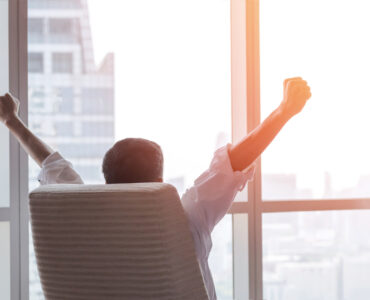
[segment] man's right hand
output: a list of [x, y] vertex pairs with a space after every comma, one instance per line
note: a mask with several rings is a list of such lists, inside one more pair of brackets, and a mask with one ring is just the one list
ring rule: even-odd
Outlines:
[[4, 96], [0, 96], [0, 121], [4, 123], [5, 124], [9, 122], [11, 120], [17, 117], [20, 103], [19, 100], [8, 93], [7, 92]]
[[280, 106], [283, 113], [290, 118], [297, 114], [302, 110], [305, 105], [307, 101], [311, 96], [310, 87], [308, 86], [306, 81], [299, 77], [289, 78], [284, 81], [284, 98]]

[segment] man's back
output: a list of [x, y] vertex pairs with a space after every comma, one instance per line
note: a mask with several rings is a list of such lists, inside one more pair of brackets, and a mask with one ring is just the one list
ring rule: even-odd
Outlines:
[[39, 272], [46, 299], [58, 299], [68, 297], [69, 300], [134, 299], [154, 299], [158, 300], [187, 299], [207, 300], [208, 297], [201, 273], [188, 223], [177, 192], [173, 186], [162, 183], [137, 183], [133, 184], [89, 185], [64, 184], [41, 186], [30, 193], [30, 213], [33, 237]]
[[[193, 186], [185, 192], [181, 198], [181, 202], [190, 225], [190, 230], [192, 234], [195, 246], [196, 253], [208, 293], [210, 299], [216, 299], [215, 289], [208, 263], [208, 257], [212, 247], [211, 233], [214, 227], [223, 217], [227, 212], [237, 192], [243, 188], [248, 180], [252, 179], [254, 172], [254, 167], [245, 172], [233, 171], [228, 154], [228, 147], [224, 147], [217, 150], [209, 168], [200, 176], [195, 181]], [[53, 184], [83, 184], [83, 180], [73, 168], [71, 163], [65, 160], [58, 152], [53, 152], [42, 164], [42, 168], [39, 177], [40, 185]]]

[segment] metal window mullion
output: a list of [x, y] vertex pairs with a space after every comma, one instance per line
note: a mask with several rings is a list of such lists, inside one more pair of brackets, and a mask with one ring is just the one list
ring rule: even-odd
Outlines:
[[[231, 38], [231, 91], [232, 113], [232, 140], [235, 144], [242, 139], [247, 133], [246, 73], [246, 4], [245, 0], [230, 0]], [[249, 277], [249, 234], [248, 230], [249, 214], [247, 218], [245, 213], [250, 211], [249, 203], [246, 202], [248, 195], [247, 189], [238, 194], [229, 212], [233, 214], [233, 274], [234, 278], [233, 283], [233, 291], [234, 299], [248, 299], [248, 291], [250, 290]]]
[[[19, 149], [13, 138], [10, 136], [10, 157], [9, 159], [10, 167], [10, 246], [11, 251], [10, 262], [10, 271], [11, 285], [10, 290], [11, 300], [16, 300], [20, 299], [20, 257], [19, 253], [20, 249], [19, 213], [19, 157], [18, 153]], [[18, 96], [18, 34], [18, 1], [9, 1], [9, 51], [9, 91], [16, 96]]]
[[[227, 214], [240, 214], [242, 213], [247, 214], [249, 210], [249, 203], [244, 201], [237, 201], [233, 203], [231, 207], [228, 211]], [[243, 195], [239, 195], [242, 197], [247, 198], [247, 196]]]
[[[11, 239], [11, 299], [21, 299], [28, 300], [28, 229], [28, 203], [27, 199], [28, 187], [28, 165], [25, 153], [21, 153], [19, 145], [12, 136], [10, 142], [10, 207]], [[11, 93], [20, 99], [21, 103], [20, 115], [23, 120], [27, 121], [27, 96], [28, 92], [27, 85], [27, 0], [13, 0], [9, 2], [9, 89]]]
[[262, 204], [262, 209], [263, 213], [288, 212], [316, 211], [344, 210], [366, 210], [370, 209], [370, 198], [366, 199], [330, 199], [308, 200], [291, 200], [269, 201], [264, 201]]
[[[18, 146], [19, 174], [18, 172], [19, 187], [19, 244], [20, 248], [19, 252], [20, 258], [20, 300], [29, 300], [29, 220], [28, 197], [29, 184], [28, 171], [28, 155], [23, 151], [21, 151], [19, 145]], [[18, 0], [18, 84], [18, 94], [21, 104], [20, 115], [24, 123], [28, 124], [28, 1], [24, 0]]]
[[[251, 132], [260, 122], [260, 72], [259, 39], [259, 0], [246, 0], [246, 45], [247, 49], [246, 53], [247, 77], [246, 83], [247, 89], [247, 124], [248, 132]], [[250, 293], [249, 298], [253, 300], [262, 300], [263, 294], [262, 256], [262, 207], [261, 184], [261, 162], [258, 158], [256, 173], [254, 181], [249, 186], [249, 194], [248, 200], [250, 204], [249, 235], [249, 250], [250, 282]]]

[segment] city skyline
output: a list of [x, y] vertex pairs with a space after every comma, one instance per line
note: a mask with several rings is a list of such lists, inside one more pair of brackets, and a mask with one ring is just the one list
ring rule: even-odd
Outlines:
[[[97, 65], [95, 61], [86, 0], [50, 1], [30, 0], [28, 12], [29, 102], [29, 128], [38, 136], [53, 148], [58, 151], [70, 161], [86, 183], [102, 183], [101, 161], [104, 154], [115, 141], [114, 115], [115, 96], [114, 67], [114, 55], [110, 53], [106, 54]], [[30, 300], [43, 300], [43, 296], [37, 270], [30, 230]], [[39, 167], [30, 159], [29, 180], [30, 191], [38, 185], [37, 178]]]
[[[29, 0], [30, 128], [50, 143], [71, 161], [87, 183], [103, 183], [100, 168], [102, 153], [117, 139], [129, 136], [143, 136], [159, 142], [165, 152], [165, 179], [176, 186], [180, 195], [209, 164], [215, 149], [231, 140], [230, 38], [228, 1], [197, 3], [193, 1], [178, 8], [168, 0], [160, 2], [157, 9], [154, 3], [129, 1], [115, 6], [113, 2], [69, 0], [59, 1]], [[361, 221], [365, 227], [368, 216], [347, 212], [342, 216], [340, 212], [316, 212], [307, 217], [307, 213], [298, 212], [289, 214], [268, 214], [264, 216], [263, 235], [265, 290], [267, 300], [305, 300], [309, 283], [317, 287], [317, 293], [327, 293], [327, 300], [361, 300], [353, 291], [357, 284], [351, 277], [362, 277], [358, 287], [366, 287], [366, 270], [356, 268], [357, 264], [368, 265], [366, 233], [359, 233], [361, 227], [354, 225]], [[298, 126], [288, 128], [278, 145], [273, 144], [267, 155], [262, 157], [262, 197], [268, 200], [289, 199], [335, 198], [370, 195], [369, 177], [365, 172], [356, 175], [346, 187], [335, 183], [342, 166], [336, 169], [316, 170], [317, 166], [304, 158], [296, 167], [293, 159], [276, 159], [298, 135], [298, 128], [305, 128], [304, 121], [297, 121]], [[229, 214], [218, 226], [214, 235], [214, 250], [211, 254], [210, 262], [220, 300], [232, 299], [233, 277], [232, 218]], [[30, 258], [30, 292], [33, 300], [42, 299], [39, 283], [35, 279], [36, 266], [34, 258]], [[90, 108], [83, 104], [83, 98], [91, 100], [95, 95], [98, 109], [81, 117], [83, 111]], [[213, 9], [206, 25], [202, 14], [191, 11], [191, 5], [199, 6], [199, 12], [208, 11], [211, 4]], [[37, 167], [31, 164], [30, 175], [33, 180], [29, 187], [36, 186]], [[106, 94], [100, 94], [95, 90], [83, 91], [82, 87], [95, 89], [97, 85], [111, 90]], [[71, 22], [50, 21], [55, 13], [56, 19], [73, 18]], [[99, 117], [99, 123], [110, 123], [106, 126], [94, 125], [94, 115]], [[319, 286], [315, 283], [330, 279], [331, 285]], [[163, 7], [174, 9], [173, 15], [164, 12]], [[263, 115], [272, 107], [263, 103]], [[99, 45], [98, 55], [93, 48], [92, 41]], [[53, 67], [64, 72], [57, 75], [53, 74]], [[338, 242], [342, 248], [337, 251], [332, 247]], [[303, 142], [298, 143], [297, 149], [307, 144], [302, 137]], [[89, 12], [95, 21], [87, 22]], [[115, 60], [115, 84], [112, 75]], [[107, 111], [103, 117], [95, 111]], [[279, 100], [276, 92], [270, 97]], [[281, 77], [273, 73], [274, 81]], [[108, 56], [104, 59], [106, 52], [115, 52]], [[95, 7], [87, 11], [87, 4]], [[266, 93], [266, 85], [262, 85], [262, 91]], [[308, 163], [310, 172], [304, 172]], [[105, 105], [108, 98], [111, 106]], [[306, 277], [297, 276], [306, 272]], [[60, 122], [68, 123], [60, 127]], [[72, 55], [65, 54], [71, 50]]]

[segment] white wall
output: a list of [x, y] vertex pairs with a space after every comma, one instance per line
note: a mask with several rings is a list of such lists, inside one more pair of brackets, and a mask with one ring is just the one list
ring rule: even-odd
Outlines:
[[[9, 66], [8, 35], [8, 0], [0, 0], [0, 95], [9, 90]], [[0, 299], [5, 300], [10, 300], [10, 226], [9, 222], [0, 222]], [[9, 206], [9, 135], [7, 129], [2, 125], [0, 125], [0, 214], [1, 212], [1, 207], [5, 207]]]
[[[0, 0], [0, 95], [3, 94], [9, 90], [9, 56], [8, 29], [8, 0]], [[7, 129], [2, 125], [0, 125], [0, 194], [0, 207], [5, 207], [9, 206], [9, 134]]]

